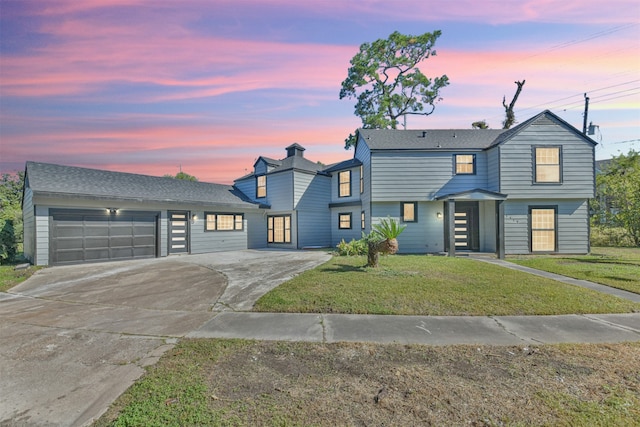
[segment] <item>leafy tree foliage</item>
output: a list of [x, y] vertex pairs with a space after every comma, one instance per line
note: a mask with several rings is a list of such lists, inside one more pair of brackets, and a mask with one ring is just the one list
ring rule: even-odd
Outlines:
[[596, 223], [622, 227], [631, 238], [636, 246], [640, 246], [640, 153], [631, 149], [627, 155], [621, 154], [613, 159], [596, 178], [596, 199], [592, 201], [592, 209], [595, 213], [594, 218]]
[[22, 194], [24, 179], [24, 172], [14, 174], [3, 174], [0, 178], [0, 261], [5, 262], [13, 262], [18, 252], [18, 243], [22, 242], [23, 238], [22, 207]]
[[472, 128], [475, 129], [488, 129], [489, 127], [485, 120], [480, 120], [482, 121], [477, 121], [472, 123]]
[[[362, 128], [383, 129], [396, 129], [400, 117], [410, 114], [417, 115], [430, 115], [434, 111], [436, 103], [441, 99], [438, 91], [450, 83], [446, 75], [430, 79], [424, 75], [417, 66], [424, 60], [436, 55], [434, 48], [435, 42], [441, 34], [440, 30], [420, 35], [404, 35], [396, 31], [390, 35], [388, 39], [379, 39], [372, 43], [362, 44], [358, 53], [351, 59], [347, 77], [342, 83], [340, 98], [357, 98], [354, 114], [362, 119]], [[346, 150], [355, 143], [355, 135], [350, 135], [345, 142]]]
[[180, 171], [174, 176], [170, 174], [165, 174], [164, 177], [176, 179], [191, 181], [195, 182], [198, 181], [198, 178], [192, 175], [190, 175], [182, 171]]

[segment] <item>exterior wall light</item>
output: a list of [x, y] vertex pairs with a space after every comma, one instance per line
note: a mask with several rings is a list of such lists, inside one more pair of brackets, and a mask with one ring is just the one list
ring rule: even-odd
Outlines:
[[111, 214], [117, 214], [118, 210], [118, 208], [107, 208], [107, 211]]
[[437, 212], [436, 216], [437, 216], [438, 219], [441, 219], [443, 215], [442, 212]]

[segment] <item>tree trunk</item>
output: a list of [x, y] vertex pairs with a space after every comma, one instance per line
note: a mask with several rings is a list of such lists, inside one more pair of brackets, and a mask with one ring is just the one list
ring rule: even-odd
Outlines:
[[517, 81], [515, 83], [517, 86], [517, 90], [510, 104], [508, 106], [506, 103], [506, 99], [507, 98], [503, 97], [503, 105], [505, 109], [505, 119], [503, 123], [503, 129], [510, 129], [515, 122], [515, 115], [513, 110], [516, 102], [525, 83], [525, 80], [521, 81], [523, 82]]
[[368, 258], [367, 267], [371, 267], [376, 268], [379, 266], [379, 256], [378, 243], [374, 242], [369, 242], [368, 245]]
[[398, 245], [397, 239], [388, 239], [378, 242], [369, 242], [368, 247], [368, 262], [366, 266], [376, 268], [379, 266], [379, 253], [388, 254], [395, 254], [398, 250], [399, 246]]

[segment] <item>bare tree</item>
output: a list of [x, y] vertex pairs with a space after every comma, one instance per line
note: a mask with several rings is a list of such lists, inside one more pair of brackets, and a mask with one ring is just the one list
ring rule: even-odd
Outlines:
[[505, 109], [505, 119], [503, 122], [503, 129], [508, 129], [516, 122], [515, 118], [514, 109], [515, 104], [525, 83], [525, 80], [521, 81], [523, 82], [517, 81], [515, 83], [517, 86], [517, 90], [510, 104], [508, 106], [506, 103], [506, 97], [503, 96], [503, 101], [502, 103]]

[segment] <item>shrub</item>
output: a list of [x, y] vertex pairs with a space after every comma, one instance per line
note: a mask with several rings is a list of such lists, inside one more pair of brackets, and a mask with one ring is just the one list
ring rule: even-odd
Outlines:
[[631, 247], [635, 246], [633, 241], [625, 229], [621, 227], [599, 226], [592, 226], [590, 240], [592, 246], [615, 247]]
[[353, 239], [349, 242], [346, 242], [343, 238], [337, 246], [339, 256], [348, 256], [365, 255], [367, 252], [367, 242], [363, 239], [357, 240]]

